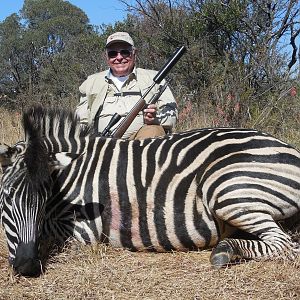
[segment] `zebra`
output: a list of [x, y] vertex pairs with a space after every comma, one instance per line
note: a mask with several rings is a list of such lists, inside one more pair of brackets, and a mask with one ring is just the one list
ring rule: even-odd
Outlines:
[[[72, 112], [34, 106], [23, 114], [25, 140], [14, 146], [4, 147], [0, 153], [0, 160], [4, 169], [0, 189], [1, 216], [9, 251], [9, 262], [17, 273], [27, 276], [39, 276], [44, 270], [40, 254], [41, 240], [51, 238], [65, 241], [72, 236], [83, 243], [101, 242], [135, 251], [153, 251], [158, 252], [212, 249], [210, 260], [213, 267], [219, 268], [240, 260], [280, 257], [284, 256], [294, 258], [298, 252], [299, 246], [283, 228], [286, 220], [295, 227], [300, 215], [300, 153], [290, 145], [268, 134], [252, 129], [230, 128], [205, 128], [170, 134], [164, 137], [132, 141], [98, 136], [88, 127], [83, 126]], [[242, 238], [238, 237], [236, 233], [242, 233]]]

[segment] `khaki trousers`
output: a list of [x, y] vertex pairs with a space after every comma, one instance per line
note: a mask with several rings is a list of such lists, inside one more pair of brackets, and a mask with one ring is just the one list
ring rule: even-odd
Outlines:
[[166, 134], [163, 127], [159, 125], [145, 125], [142, 127], [135, 133], [130, 136], [129, 140], [140, 140], [148, 138], [163, 136]]

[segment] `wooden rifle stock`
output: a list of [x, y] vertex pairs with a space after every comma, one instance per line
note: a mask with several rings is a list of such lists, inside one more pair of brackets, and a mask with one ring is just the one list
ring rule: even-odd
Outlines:
[[135, 118], [139, 113], [141, 111], [147, 106], [150, 104], [154, 104], [158, 101], [160, 97], [167, 87], [168, 81], [166, 81], [164, 85], [159, 87], [159, 91], [155, 94], [152, 97], [148, 103], [146, 103], [145, 99], [144, 99], [147, 94], [143, 95], [126, 116], [117, 127], [112, 135], [112, 137], [117, 138], [121, 138], [131, 124]]
[[113, 134], [110, 134], [110, 129], [119, 121], [121, 117], [116, 113], [112, 118], [109, 123], [103, 131], [101, 136], [110, 136], [116, 138], [121, 138], [131, 124], [135, 118], [139, 113], [141, 111], [149, 104], [155, 104], [158, 100], [166, 88], [168, 82], [166, 81], [164, 85], [159, 87], [158, 93], [154, 94], [147, 104], [145, 100], [146, 97], [155, 85], [160, 83], [166, 76], [172, 68], [178, 61], [186, 51], [185, 45], [176, 50], [172, 56], [156, 75], [153, 80], [152, 84], [145, 93], [134, 106], [127, 115], [121, 122], [114, 131]]

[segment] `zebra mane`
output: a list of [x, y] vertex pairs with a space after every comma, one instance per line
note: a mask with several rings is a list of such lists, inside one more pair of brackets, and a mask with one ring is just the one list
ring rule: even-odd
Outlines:
[[[80, 138], [83, 138], [91, 132], [91, 128], [80, 124], [79, 120], [73, 112], [66, 110], [51, 108], [44, 108], [40, 106], [35, 106], [24, 112], [22, 121], [25, 135], [26, 146], [26, 150], [24, 154], [24, 161], [27, 167], [27, 180], [37, 187], [42, 184], [46, 184], [50, 181], [49, 160], [49, 154], [64, 151], [68, 152], [70, 150], [68, 145], [71, 143], [78, 142]], [[82, 146], [77, 148], [77, 152], [82, 150], [84, 143], [80, 143]]]
[[25, 133], [26, 140], [38, 133], [43, 138], [69, 139], [80, 138], [86, 136], [92, 132], [92, 128], [88, 126], [84, 126], [80, 123], [79, 119], [74, 112], [64, 109], [50, 108], [46, 108], [39, 106], [34, 106], [26, 111], [23, 115], [23, 126]]

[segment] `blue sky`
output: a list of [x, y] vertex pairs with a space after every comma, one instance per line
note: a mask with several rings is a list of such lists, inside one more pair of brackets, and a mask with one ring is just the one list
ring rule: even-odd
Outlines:
[[[122, 21], [126, 16], [125, 6], [117, 0], [69, 0], [69, 2], [83, 10], [87, 15], [90, 20], [90, 23], [94, 25], [109, 24], [113, 24], [117, 21]], [[18, 13], [23, 6], [24, 0], [0, 0], [0, 22], [13, 13]]]

